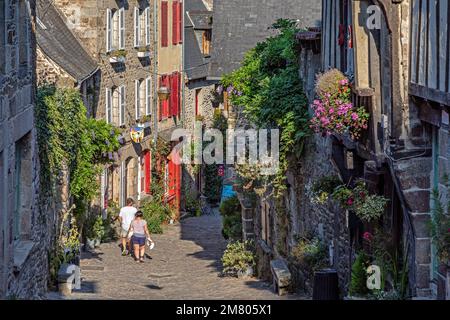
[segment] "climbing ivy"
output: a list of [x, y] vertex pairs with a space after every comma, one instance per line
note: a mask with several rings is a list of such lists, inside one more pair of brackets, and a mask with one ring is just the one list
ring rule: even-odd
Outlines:
[[69, 189], [72, 200], [76, 207], [75, 211], [79, 224], [84, 219], [88, 203], [98, 194], [99, 190], [98, 178], [105, 164], [111, 162], [109, 155], [118, 151], [120, 145], [118, 140], [119, 130], [102, 120], [96, 120], [87, 116], [87, 110], [78, 91], [74, 89], [65, 89], [46, 86], [39, 88], [37, 96], [36, 123], [41, 165], [41, 180], [43, 191], [49, 196], [53, 195], [56, 180], [64, 172], [69, 176]]
[[296, 35], [299, 31], [294, 20], [279, 19], [272, 27], [278, 34], [268, 38], [247, 53], [241, 67], [223, 78], [222, 83], [223, 88], [228, 92], [232, 105], [243, 107], [245, 116], [258, 127], [271, 128], [280, 128], [280, 167], [278, 173], [272, 183], [278, 197], [286, 188], [285, 182], [289, 156], [293, 154], [300, 156], [302, 152], [305, 138], [310, 134], [308, 109], [307, 102], [298, 73], [299, 68]]

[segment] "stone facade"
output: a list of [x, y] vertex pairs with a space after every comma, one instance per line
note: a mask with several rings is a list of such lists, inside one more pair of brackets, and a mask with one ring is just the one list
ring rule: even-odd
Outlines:
[[0, 87], [0, 163], [0, 218], [1, 222], [0, 245], [0, 298], [40, 298], [46, 293], [48, 278], [48, 252], [50, 240], [54, 231], [51, 215], [39, 210], [39, 162], [34, 119], [35, 89], [35, 65], [36, 45], [33, 31], [35, 24], [35, 7], [33, 1], [25, 1], [7, 0], [0, 3], [0, 35], [8, 35], [7, 39], [0, 36]]

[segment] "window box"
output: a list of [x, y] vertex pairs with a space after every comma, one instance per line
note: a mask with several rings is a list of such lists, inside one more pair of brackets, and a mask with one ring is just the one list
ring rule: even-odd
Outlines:
[[109, 59], [110, 63], [125, 63], [126, 61], [126, 51], [124, 50], [116, 50], [118, 51], [114, 51], [109, 54]]
[[149, 58], [150, 56], [150, 47], [148, 46], [142, 46], [137, 48], [137, 56], [140, 58]]

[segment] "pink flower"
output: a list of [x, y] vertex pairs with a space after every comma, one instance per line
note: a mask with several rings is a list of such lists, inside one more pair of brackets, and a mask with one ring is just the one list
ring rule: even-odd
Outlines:
[[332, 108], [330, 108], [329, 111], [330, 114], [333, 114], [334, 113], [334, 109]]
[[363, 239], [367, 241], [371, 241], [373, 237], [371, 233], [369, 232], [365, 232], [363, 235]]
[[352, 113], [351, 117], [353, 121], [354, 120], [355, 121], [359, 119], [359, 117], [357, 113]]
[[353, 198], [349, 198], [347, 201], [347, 205], [350, 206], [352, 206], [354, 202], [354, 199]]
[[342, 86], [348, 85], [349, 82], [348, 79], [342, 79], [344, 80], [340, 80], [339, 84]]

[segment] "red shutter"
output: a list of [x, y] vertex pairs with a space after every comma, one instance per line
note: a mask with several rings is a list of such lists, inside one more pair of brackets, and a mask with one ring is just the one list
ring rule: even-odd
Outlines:
[[177, 73], [177, 78], [178, 94], [177, 99], [178, 97], [177, 108], [177, 115], [180, 116], [181, 114], [181, 102], [182, 84], [182, 73]]
[[[159, 121], [161, 121], [163, 117], [164, 102], [162, 101], [160, 101], [159, 106]], [[161, 76], [159, 79], [159, 87], [162, 87], [164, 83], [164, 76]]]
[[178, 77], [178, 73], [174, 73], [173, 75], [172, 73], [172, 108], [171, 113], [173, 116], [177, 116], [178, 114], [178, 106], [179, 102], [178, 100], [179, 92]]
[[162, 1], [161, 4], [161, 46], [163, 47], [167, 47], [168, 45], [168, 2], [166, 1]]
[[183, 35], [184, 31], [183, 24], [184, 15], [183, 8], [183, 2], [179, 2], [179, 22], [178, 20], [179, 26], [179, 43], [181, 44], [183, 41]]
[[148, 151], [147, 151], [144, 156], [144, 164], [145, 180], [145, 184], [144, 191], [146, 194], [150, 194], [151, 190], [151, 153]]
[[172, 6], [172, 41], [173, 45], [177, 45], [179, 42], [179, 17], [178, 17], [180, 12], [179, 11], [179, 2], [177, 1], [173, 1]]

